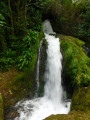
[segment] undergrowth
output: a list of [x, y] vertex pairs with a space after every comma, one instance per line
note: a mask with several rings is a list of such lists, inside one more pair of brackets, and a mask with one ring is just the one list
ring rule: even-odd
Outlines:
[[13, 42], [12, 46], [7, 51], [3, 52], [0, 53], [1, 58], [0, 61], [0, 71], [8, 70], [12, 68], [10, 67], [17, 66], [19, 70], [26, 71], [27, 67], [28, 68], [31, 70], [32, 70], [34, 66], [37, 59], [37, 53], [39, 45], [40, 40], [42, 37], [42, 33], [36, 32], [38, 31], [33, 30], [29, 29], [31, 30], [27, 30], [27, 33], [25, 37], [23, 38], [19, 44], [19, 46], [17, 41]]

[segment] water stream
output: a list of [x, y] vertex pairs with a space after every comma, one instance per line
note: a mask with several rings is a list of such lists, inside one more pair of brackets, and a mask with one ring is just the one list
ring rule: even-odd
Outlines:
[[39, 88], [40, 84], [38, 83], [40, 83], [39, 78], [39, 73], [40, 61], [40, 54], [41, 56], [40, 52], [41, 54], [42, 41], [40, 41], [40, 45], [39, 49], [38, 54], [37, 66], [36, 79], [37, 83], [37, 87], [35, 95], [35, 97], [38, 97]]
[[[61, 79], [62, 63], [61, 65], [62, 56], [60, 50], [60, 42], [59, 38], [54, 38], [56, 37], [51, 34], [56, 34], [54, 33], [49, 21], [47, 19], [43, 24], [43, 29], [45, 34], [45, 38], [47, 42], [48, 46], [47, 51], [47, 58], [44, 78], [45, 82], [44, 91], [44, 96], [42, 97], [38, 97], [34, 99], [30, 100], [26, 100], [18, 102], [16, 105], [17, 108], [19, 105], [19, 109], [18, 112], [20, 113], [20, 117], [15, 119], [16, 120], [42, 120], [51, 115], [52, 114], [68, 114], [68, 113], [70, 110], [70, 102], [65, 102], [63, 99], [63, 94], [64, 94], [62, 85], [61, 84]], [[39, 82], [37, 78], [37, 89], [39, 86]], [[38, 74], [37, 72], [37, 77], [38, 77], [39, 73], [39, 68], [37, 68]], [[37, 64], [37, 67], [39, 67], [39, 61]]]

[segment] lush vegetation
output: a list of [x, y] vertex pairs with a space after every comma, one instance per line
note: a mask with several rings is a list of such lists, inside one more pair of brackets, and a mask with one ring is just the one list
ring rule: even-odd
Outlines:
[[5, 0], [0, 2], [0, 8], [1, 6], [0, 13], [0, 34], [1, 38], [0, 43], [0, 58], [1, 56], [0, 63], [0, 71], [6, 70], [12, 67], [13, 66], [18, 66], [19, 69], [22, 70], [28, 66], [31, 65], [35, 58], [39, 44], [42, 28], [42, 19], [46, 19], [46, 17], [52, 20], [52, 23], [57, 23], [53, 25], [53, 26], [56, 32], [58, 32], [70, 35], [76, 36], [82, 39], [87, 42], [88, 46], [89, 46], [90, 31], [89, 27], [90, 23], [89, 24], [90, 15], [90, 11], [89, 13], [90, 8], [89, 4], [89, 0], [79, 0], [76, 2], [71, 1], [73, 0], [34, 0], [36, 1], [30, 0], [18, 0], [14, 1], [10, 0], [6, 1]]
[[[0, 92], [2, 93], [4, 101], [4, 105], [5, 109], [14, 104], [21, 99], [22, 99], [26, 96], [33, 96], [36, 89], [35, 74], [34, 70], [36, 61], [37, 61], [37, 54], [40, 40], [41, 40], [44, 35], [43, 36], [42, 26], [42, 22], [41, 18], [42, 14], [42, 10], [41, 10], [45, 3], [41, 4], [43, 2], [38, 1], [28, 0], [17, 0], [15, 1], [11, 0], [5, 1], [7, 0], [1, 0], [0, 5]], [[9, 98], [9, 102], [8, 100]]]
[[86, 86], [90, 85], [90, 58], [86, 56], [88, 55], [85, 54], [85, 51], [82, 46], [85, 44], [84, 42], [76, 38], [74, 38], [70, 36], [60, 36], [61, 40], [61, 49], [64, 53], [64, 69], [66, 76], [66, 81], [71, 84], [71, 86], [75, 87]]
[[72, 1], [72, 0], [59, 0], [53, 0], [53, 2], [51, 6], [48, 11], [45, 11], [44, 13], [44, 17], [49, 17], [47, 18], [51, 19], [54, 30], [58, 33], [62, 33], [67, 35], [71, 35], [79, 38], [85, 41], [86, 42], [88, 47], [90, 47], [90, 21], [89, 23], [90, 17], [90, 1], [88, 0], [74, 0], [73, 1], [76, 1], [77, 2], [72, 2]]
[[[70, 90], [70, 87], [77, 88], [75, 87], [89, 86], [90, 84], [90, 58], [88, 58], [82, 46], [86, 44], [89, 48], [90, 46], [90, 21], [89, 23], [90, 17], [90, 0], [1, 0], [0, 3], [0, 92], [2, 93], [4, 101], [4, 107], [7, 108], [14, 104], [19, 100], [26, 96], [33, 96], [32, 94], [35, 92], [36, 86], [35, 75], [35, 69], [34, 71], [36, 61], [37, 59], [37, 54], [40, 41], [44, 35], [43, 34], [42, 24], [43, 20], [48, 19], [51, 21], [54, 31], [58, 33], [67, 35], [69, 36], [60, 36], [61, 40], [61, 48], [64, 54], [64, 63], [65, 81], [66, 83], [70, 83], [69, 88]], [[82, 113], [78, 114], [76, 112], [74, 117], [78, 116]], [[41, 75], [43, 79], [43, 77], [44, 71], [40, 71], [42, 72]], [[69, 117], [72, 116], [72, 112], [68, 117], [68, 118], [73, 119]], [[42, 62], [40, 67], [45, 66]], [[43, 57], [43, 55], [42, 53], [43, 60], [47, 56]], [[43, 80], [42, 78], [41, 84], [43, 84]], [[40, 93], [42, 90], [42, 88], [40, 88]], [[80, 39], [84, 40], [82, 41], [78, 40]], [[43, 49], [46, 48], [43, 45]], [[87, 117], [87, 114], [83, 115]], [[74, 37], [70, 37], [70, 36], [74, 36]], [[67, 117], [65, 119], [67, 120]], [[29, 94], [30, 91], [30, 95]]]
[[43, 34], [42, 33], [41, 13], [37, 5], [42, 5], [38, 2], [26, 1], [23, 0], [22, 2], [21, 0], [17, 1], [7, 0], [9, 1], [1, 1], [0, 4], [1, 7], [0, 12], [0, 34], [1, 38], [0, 43], [0, 71], [6, 70], [12, 67], [13, 66], [18, 66], [19, 71], [20, 70], [24, 70], [27, 66], [32, 68], [32, 66], [34, 62], [37, 58], [37, 51], [39, 46], [39, 42]]

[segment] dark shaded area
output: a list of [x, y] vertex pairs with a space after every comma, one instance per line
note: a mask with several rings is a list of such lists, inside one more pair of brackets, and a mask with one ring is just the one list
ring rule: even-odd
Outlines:
[[39, 78], [40, 82], [39, 80], [40, 84], [38, 94], [40, 97], [43, 96], [44, 90], [45, 81], [44, 80], [45, 69], [47, 56], [46, 52], [47, 46], [46, 40], [44, 38], [43, 40], [42, 47], [41, 47], [40, 60], [40, 64], [39, 68], [40, 66], [39, 71]]
[[89, 0], [84, 0], [78, 1], [74, 3], [73, 4], [70, 0], [59, 2], [61, 1], [57, 0], [56, 2], [54, 1], [50, 7], [49, 10], [43, 11], [42, 19], [45, 20], [46, 18], [50, 20], [52, 24], [53, 28], [56, 33], [68, 35], [76, 37], [84, 41], [85, 43], [86, 41], [86, 46], [90, 48], [90, 29], [89, 31], [90, 25], [90, 21], [89, 23], [90, 17], [90, 4]]
[[[62, 85], [64, 90], [66, 91], [67, 99], [72, 99], [73, 94], [75, 87], [74, 89], [74, 85], [73, 87], [70, 82], [71, 80], [70, 76], [69, 76], [65, 70], [65, 67], [63, 63], [62, 65], [63, 69], [62, 70]], [[64, 60], [63, 58], [63, 62], [64, 64]]]

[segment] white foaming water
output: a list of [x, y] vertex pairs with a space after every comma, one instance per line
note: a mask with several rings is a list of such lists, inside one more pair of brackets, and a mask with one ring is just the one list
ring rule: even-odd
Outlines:
[[40, 41], [40, 45], [38, 54], [37, 67], [36, 77], [37, 85], [36, 96], [35, 94], [36, 98], [38, 96], [39, 84], [39, 72], [40, 60], [40, 53], [42, 45], [42, 41]]
[[42, 120], [51, 115], [52, 114], [68, 114], [68, 113], [70, 110], [70, 102], [67, 102], [63, 101], [62, 97], [63, 95], [63, 91], [61, 83], [61, 73], [62, 67], [61, 62], [62, 56], [60, 52], [60, 45], [59, 38], [55, 38], [55, 36], [48, 34], [56, 34], [53, 31], [49, 21], [47, 19], [43, 24], [45, 35], [45, 39], [46, 39], [48, 44], [47, 53], [46, 71], [45, 72], [45, 84], [46, 82], [44, 89], [44, 96], [42, 97], [36, 98], [31, 100], [21, 101], [16, 104], [16, 107], [20, 107], [19, 108], [18, 112], [20, 113], [20, 117], [15, 119], [16, 120]]

